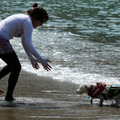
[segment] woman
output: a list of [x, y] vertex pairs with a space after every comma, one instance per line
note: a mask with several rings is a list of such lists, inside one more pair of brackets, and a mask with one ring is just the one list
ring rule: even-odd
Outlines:
[[[32, 43], [32, 34], [33, 28], [35, 28], [39, 26], [43, 26], [41, 25], [49, 19], [47, 12], [42, 8], [41, 7], [40, 8], [36, 2], [34, 5], [33, 3], [33, 9], [31, 9], [27, 11], [27, 15], [25, 14], [20, 14], [12, 15], [0, 22], [0, 58], [7, 64], [0, 72], [0, 79], [7, 75], [9, 72], [10, 74], [8, 80], [8, 87], [5, 99], [7, 102], [15, 100], [13, 96], [13, 92], [17, 82], [21, 68], [21, 65], [17, 56], [9, 41], [14, 37], [21, 37], [21, 39], [23, 47], [27, 54], [30, 60], [32, 65], [35, 69], [39, 69], [39, 64], [37, 63], [41, 63], [43, 65], [44, 69], [48, 71], [51, 70], [51, 66], [48, 64], [49, 60], [47, 60], [40, 56], [40, 55], [33, 46]], [[2, 93], [2, 89], [0, 92], [1, 93]]]

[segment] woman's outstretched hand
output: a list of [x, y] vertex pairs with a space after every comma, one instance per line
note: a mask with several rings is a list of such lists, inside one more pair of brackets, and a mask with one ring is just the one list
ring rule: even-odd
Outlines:
[[36, 59], [34, 59], [31, 61], [33, 68], [38, 69], [40, 68], [39, 64], [40, 62]]
[[39, 63], [41, 63], [44, 69], [48, 71], [49, 71], [53, 68], [47, 63], [50, 62], [51, 64], [51, 61], [47, 59], [42, 58], [42, 60], [40, 61], [36, 59], [35, 60], [33, 64], [33, 66], [35, 69], [39, 69], [40, 68]]
[[[43, 66], [45, 70], [49, 71], [53, 68], [48, 64], [45, 66]], [[51, 63], [51, 61], [47, 59], [48, 60], [46, 61]]]

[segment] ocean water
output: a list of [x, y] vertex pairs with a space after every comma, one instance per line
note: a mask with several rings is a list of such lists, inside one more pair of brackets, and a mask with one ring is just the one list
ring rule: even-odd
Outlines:
[[[33, 69], [29, 60], [22, 47], [20, 38], [15, 38], [11, 40], [11, 44], [12, 44], [20, 59], [22, 65], [22, 69], [28, 72], [33, 73], [40, 76], [49, 77], [62, 82], [66, 81], [71, 82], [75, 84], [89, 84], [99, 82], [105, 82], [111, 84], [120, 84], [120, 9], [120, 5], [119, 0], [106, 0], [108, 1], [100, 0], [43, 0], [40, 1], [36, 0], [39, 4], [41, 6], [46, 9], [49, 15], [50, 20], [41, 27], [34, 30], [33, 35], [33, 43], [36, 48], [40, 54], [42, 56], [53, 61], [49, 64], [52, 66], [52, 70], [50, 72], [44, 71], [41, 65], [39, 70]], [[17, 13], [23, 13], [29, 9], [31, 9], [31, 4], [34, 3], [34, 0], [14, 0], [8, 1], [10, 0], [4, 0], [0, 6], [0, 20], [1, 20], [12, 14]], [[5, 64], [0, 60], [0, 65], [1, 67]]]

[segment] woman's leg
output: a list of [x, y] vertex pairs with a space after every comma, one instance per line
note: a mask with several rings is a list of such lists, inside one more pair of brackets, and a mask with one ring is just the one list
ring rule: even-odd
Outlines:
[[18, 58], [15, 52], [13, 52], [9, 53], [0, 55], [0, 57], [5, 63], [6, 61], [7, 66], [2, 69], [0, 73], [0, 78], [1, 78], [8, 74], [9, 72], [10, 74], [8, 81], [8, 86], [7, 93], [5, 99], [6, 101], [10, 101], [14, 100], [13, 96], [13, 92], [17, 82], [21, 68], [21, 66]]
[[5, 76], [11, 72], [11, 70], [8, 64], [7, 66], [6, 64], [5, 68], [4, 66], [0, 72], [0, 79], [1, 79]]

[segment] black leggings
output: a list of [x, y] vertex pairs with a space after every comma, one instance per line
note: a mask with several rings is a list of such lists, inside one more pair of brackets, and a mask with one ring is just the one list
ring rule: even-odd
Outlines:
[[21, 68], [21, 65], [17, 56], [15, 52], [11, 52], [11, 53], [4, 54], [0, 54], [0, 57], [7, 65], [4, 67], [3, 68], [0, 72], [0, 79], [4, 77], [5, 76], [10, 73], [8, 81], [8, 87], [6, 97], [5, 99], [10, 100], [14, 99], [13, 98], [13, 92], [17, 82]]

